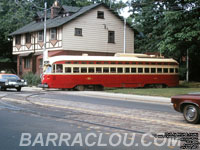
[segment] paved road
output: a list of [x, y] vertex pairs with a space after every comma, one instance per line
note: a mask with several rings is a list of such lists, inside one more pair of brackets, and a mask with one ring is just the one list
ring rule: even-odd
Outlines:
[[[14, 107], [10, 104], [4, 107], [7, 103], [0, 103], [0, 135], [1, 133], [0, 140], [0, 149], [9, 150], [36, 150], [34, 149], [41, 150], [64, 150], [62, 149], [71, 150], [86, 150], [90, 149], [92, 150], [109, 149], [107, 150], [117, 149], [121, 150], [125, 149], [130, 150], [134, 149], [143, 150], [154, 150], [162, 148], [164, 150], [170, 149], [167, 144], [161, 147], [159, 147], [153, 144], [153, 140], [153, 139], [147, 136], [142, 141], [142, 134], [136, 134], [133, 146], [126, 147], [121, 143], [119, 146], [115, 147], [110, 146], [109, 142], [108, 142], [112, 134], [113, 133], [121, 135], [122, 138], [124, 138], [124, 132], [115, 129], [107, 128], [103, 128], [98, 126], [85, 124], [83, 123], [71, 121], [70, 120], [55, 118], [60, 113], [53, 113], [52, 111], [50, 116], [48, 115], [50, 111], [43, 108], [34, 108], [31, 106], [26, 105], [24, 108], [18, 105]], [[83, 143], [81, 147], [79, 142], [73, 146], [68, 146], [63, 142], [59, 147], [59, 139], [62, 133], [66, 133], [72, 136], [69, 141], [69, 144], [71, 145], [77, 134], [80, 133], [82, 138]], [[101, 144], [107, 144], [107, 146], [97, 146], [97, 144], [91, 147], [89, 147], [84, 143], [86, 136], [90, 133], [97, 135], [96, 137], [91, 136], [88, 142], [93, 144], [93, 142], [98, 143], [101, 134], [102, 135]], [[22, 133], [27, 133], [31, 136], [30, 143], [30, 147], [29, 145], [21, 147], [20, 144]], [[42, 143], [46, 145], [47, 136], [49, 133], [53, 133], [53, 135], [58, 135], [58, 139], [55, 140], [55, 146], [53, 143], [49, 142], [48, 146], [43, 146], [42, 147]], [[33, 146], [37, 136], [37, 135], [41, 134], [43, 139], [37, 139], [38, 143]], [[142, 142], [145, 143], [152, 143], [150, 146], [146, 147], [142, 146]], [[116, 136], [112, 140], [114, 144], [119, 140]], [[131, 140], [131, 132], [130, 135], [126, 139], [128, 144]], [[27, 140], [21, 142], [26, 145]], [[37, 112], [37, 114], [30, 112]], [[174, 148], [172, 149], [178, 149], [178, 147]], [[39, 113], [44, 115], [38, 115]], [[51, 116], [54, 115], [54, 117]]]
[[[200, 126], [187, 124], [180, 113], [175, 112], [169, 104], [158, 104], [146, 102], [134, 101], [118, 99], [102, 98], [98, 97], [81, 95], [80, 93], [73, 93], [66, 91], [44, 91], [34, 90], [30, 89], [19, 93], [14, 91], [0, 92], [0, 97], [6, 96], [0, 100], [0, 131], [4, 136], [0, 136], [0, 144], [2, 143], [4, 149], [12, 149], [17, 147], [17, 149], [24, 149], [20, 147], [19, 146], [19, 140], [22, 132], [28, 132], [33, 134], [34, 136], [41, 132], [45, 135], [49, 133], [70, 133], [74, 135], [79, 132], [85, 136], [89, 133], [96, 133], [98, 138], [100, 133], [104, 133], [103, 142], [109, 144], [108, 142], [110, 137], [113, 133], [118, 133], [124, 135], [124, 133], [128, 133], [129, 137], [129, 141], [132, 133], [136, 133], [136, 138], [134, 143], [134, 147], [126, 147], [122, 144], [116, 147], [112, 147], [108, 146], [103, 148], [94, 146], [90, 148], [86, 146], [65, 147], [57, 147], [49, 146], [47, 149], [102, 149], [134, 149], [143, 150], [148, 149], [152, 150], [161, 149], [179, 149], [179, 146], [171, 146], [166, 143], [160, 147], [155, 145], [155, 140], [148, 148], [141, 144], [141, 139], [144, 134], [148, 132], [154, 133], [175, 132], [199, 132]], [[144, 141], [147, 143], [152, 142], [154, 138], [147, 137]], [[45, 147], [38, 146], [37, 149], [46, 149]], [[94, 141], [99, 139], [91, 138], [90, 140]], [[33, 149], [36, 147], [23, 148], [26, 149]], [[116, 136], [113, 141], [117, 141]]]
[[170, 104], [167, 105], [159, 104], [146, 103], [137, 101], [137, 102], [133, 100], [134, 101], [128, 101], [117, 99], [113, 100], [108, 98], [102, 98], [83, 96], [77, 96], [73, 94], [74, 95], [67, 94], [67, 91], [65, 94], [62, 92], [58, 92], [60, 93], [52, 92], [54, 93], [50, 93], [43, 95], [41, 95], [41, 97], [49, 99], [53, 99], [69, 101], [78, 102], [82, 102], [90, 104], [95, 104], [99, 105], [112, 106], [124, 108], [133, 109], [149, 110], [156, 111], [167, 112], [174, 113], [174, 114], [178, 112], [175, 112]]

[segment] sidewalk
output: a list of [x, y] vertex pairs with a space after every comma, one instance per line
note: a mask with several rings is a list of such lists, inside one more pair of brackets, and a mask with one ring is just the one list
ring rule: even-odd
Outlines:
[[[152, 102], [157, 103], [155, 102], [169, 104], [171, 103], [171, 99], [170, 98], [155, 96], [148, 96], [136, 95], [128, 94], [114, 93], [110, 93], [102, 91], [62, 91], [58, 89], [49, 89], [45, 91], [51, 91], [55, 92], [57, 91], [63, 94], [73, 95], [80, 96], [86, 96], [98, 98], [104, 98], [116, 100], [132, 101], [147, 102]], [[22, 89], [26, 91], [43, 91], [42, 88], [34, 87], [26, 87]]]
[[170, 98], [154, 96], [146, 96], [138, 95], [126, 94], [116, 93], [112, 93], [96, 91], [77, 91], [75, 92], [70, 92], [67, 94], [78, 95], [85, 96], [98, 97], [105, 98], [116, 99], [130, 101], [138, 101], [153, 102], [166, 103], [170, 103], [171, 101], [171, 99]]

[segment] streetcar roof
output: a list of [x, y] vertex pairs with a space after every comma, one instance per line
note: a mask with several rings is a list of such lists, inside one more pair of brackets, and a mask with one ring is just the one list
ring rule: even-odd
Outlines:
[[136, 61], [141, 62], [139, 61], [146, 62], [171, 62], [178, 63], [177, 61], [171, 58], [154, 58], [156, 57], [150, 58], [152, 57], [148, 58], [143, 58], [135, 57], [127, 56], [129, 57], [125, 56], [127, 57], [119, 56], [79, 56], [61, 55], [59, 56], [54, 56], [49, 58], [49, 63], [52, 64], [58, 61]]

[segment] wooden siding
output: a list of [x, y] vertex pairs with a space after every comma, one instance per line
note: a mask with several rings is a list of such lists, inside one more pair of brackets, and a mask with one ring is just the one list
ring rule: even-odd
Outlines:
[[[64, 50], [85, 51], [105, 52], [112, 53], [118, 53], [123, 52], [124, 42], [124, 26], [122, 21], [114, 15], [107, 9], [105, 7], [101, 6], [85, 14], [79, 18], [63, 26], [63, 46]], [[134, 34], [133, 30], [129, 27], [127, 25], [126, 32], [126, 53], [133, 53], [134, 51]], [[115, 43], [108, 43], [108, 31], [115, 31]], [[74, 33], [75, 28], [82, 28], [82, 36], [75, 36]], [[104, 19], [98, 19], [97, 16], [97, 11], [104, 11]]]
[[[30, 44], [26, 44], [25, 41], [25, 34], [21, 35], [21, 45], [16, 45], [15, 42], [15, 35], [13, 38], [13, 54], [18, 54], [28, 52], [34, 52], [34, 48], [35, 50], [35, 52], [40, 51], [44, 50], [43, 49], [43, 42], [38, 41], [38, 32], [33, 32], [35, 33], [31, 33], [31, 42]], [[46, 45], [47, 49], [51, 50], [62, 49], [63, 49], [62, 46], [62, 28], [57, 28], [57, 40], [55, 41], [51, 41], [50, 38], [50, 31], [51, 30], [47, 29], [47, 34], [46, 41], [47, 41]], [[35, 38], [35, 45], [34, 42], [34, 36]]]

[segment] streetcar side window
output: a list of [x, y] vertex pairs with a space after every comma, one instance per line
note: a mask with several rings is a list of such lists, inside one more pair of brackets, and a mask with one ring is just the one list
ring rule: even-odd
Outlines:
[[136, 73], [136, 68], [131, 68], [131, 73]]
[[109, 73], [109, 68], [108, 67], [104, 67], [103, 69], [103, 73]]
[[116, 68], [112, 67], [111, 69], [110, 67], [110, 72], [112, 73], [116, 73]]
[[71, 67], [65, 67], [65, 73], [71, 73]]
[[130, 73], [130, 68], [125, 68], [125, 73]]
[[162, 68], [157, 68], [157, 73], [162, 73]]
[[138, 68], [138, 73], [143, 73], [143, 68]]
[[89, 68], [88, 71], [90, 73], [94, 73], [94, 68], [92, 67], [93, 68]]
[[63, 73], [63, 65], [61, 64], [57, 64], [56, 67], [56, 72], [59, 73]]
[[82, 67], [81, 69], [81, 73], [87, 73], [87, 68], [86, 67]]
[[79, 73], [79, 68], [78, 67], [74, 67], [73, 69], [73, 73]]
[[119, 73], [123, 73], [123, 68], [117, 68], [117, 72]]
[[174, 73], [174, 68], [170, 68], [170, 73]]
[[98, 67], [96, 69], [96, 73], [102, 73], [102, 68]]
[[168, 68], [165, 68], [163, 69], [164, 73], [168, 73]]
[[149, 68], [145, 68], [144, 71], [145, 69], [145, 73], [149, 73], [150, 72]]
[[178, 73], [178, 68], [175, 68], [175, 72]]
[[156, 68], [151, 68], [151, 73], [156, 73]]

